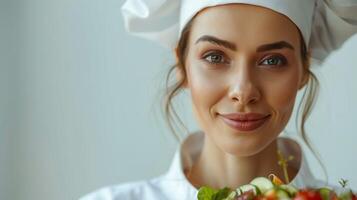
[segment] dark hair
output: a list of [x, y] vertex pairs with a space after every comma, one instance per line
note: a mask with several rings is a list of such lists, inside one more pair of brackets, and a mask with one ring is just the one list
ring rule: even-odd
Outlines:
[[[187, 48], [192, 24], [194, 18], [192, 18], [186, 25], [183, 30], [180, 38], [175, 49], [176, 53], [177, 63], [170, 67], [166, 77], [165, 88], [165, 93], [163, 97], [163, 109], [165, 117], [165, 120], [172, 132], [178, 141], [182, 140], [183, 136], [175, 131], [174, 125], [175, 124], [175, 118], [178, 121], [182, 129], [183, 127], [188, 135], [188, 130], [176, 112], [171, 100], [183, 90], [183, 85], [187, 84], [186, 69], [184, 63], [187, 56]], [[323, 169], [326, 179], [326, 183], [328, 182], [328, 178], [326, 169], [319, 155], [311, 143], [307, 136], [305, 128], [305, 123], [310, 115], [313, 108], [316, 102], [319, 90], [319, 82], [317, 78], [310, 69], [310, 54], [306, 46], [301, 33], [300, 32], [301, 56], [304, 72], [308, 74], [305, 87], [302, 98], [299, 104], [296, 119], [297, 128], [300, 133], [304, 141], [317, 159]], [[174, 71], [176, 73], [175, 69], [180, 71], [182, 75], [179, 80], [176, 80], [173, 84], [169, 85], [171, 75]], [[176, 76], [174, 76], [175, 80]]]

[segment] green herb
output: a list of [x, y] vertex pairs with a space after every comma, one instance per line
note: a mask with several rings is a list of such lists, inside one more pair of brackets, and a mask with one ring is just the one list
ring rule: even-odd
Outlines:
[[347, 186], [348, 180], [344, 179], [341, 178], [339, 182], [340, 185], [344, 188]]
[[285, 158], [280, 151], [279, 149], [277, 152], [278, 153], [278, 157], [279, 159], [278, 164], [282, 167], [286, 183], [287, 185], [290, 182], [289, 179], [287, 168], [288, 166], [288, 162], [294, 159], [294, 157], [290, 155], [290, 156], [287, 157], [289, 158]]

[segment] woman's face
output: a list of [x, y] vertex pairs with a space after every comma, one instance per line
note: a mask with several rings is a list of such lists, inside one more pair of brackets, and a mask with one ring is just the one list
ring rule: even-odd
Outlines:
[[[300, 50], [300, 36], [297, 28], [287, 17], [266, 8], [241, 4], [228, 4], [204, 9], [195, 17], [191, 29], [185, 63], [187, 74], [187, 86], [191, 93], [195, 116], [200, 126], [214, 144], [225, 152], [241, 156], [249, 156], [258, 153], [271, 143], [285, 127], [291, 115], [297, 92], [303, 85], [303, 67]], [[232, 113], [257, 113], [267, 117], [263, 124], [254, 130], [244, 130], [234, 128], [226, 123], [222, 115]]]

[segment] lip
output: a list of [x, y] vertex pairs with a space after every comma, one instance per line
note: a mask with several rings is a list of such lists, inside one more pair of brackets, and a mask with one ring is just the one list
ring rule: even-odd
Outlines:
[[260, 127], [270, 118], [270, 114], [250, 113], [231, 113], [229, 114], [220, 114], [220, 117], [221, 115], [223, 121], [228, 125], [233, 128], [240, 131], [252, 131]]

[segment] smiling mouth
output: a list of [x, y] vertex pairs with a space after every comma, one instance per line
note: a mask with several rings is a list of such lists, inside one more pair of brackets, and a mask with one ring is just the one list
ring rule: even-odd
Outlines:
[[269, 115], [262, 117], [257, 117], [253, 119], [247, 119], [247, 115], [243, 117], [242, 118], [243, 114], [240, 118], [238, 117], [234, 118], [221, 115], [220, 114], [221, 119], [229, 126], [239, 131], [247, 132], [248, 131], [252, 131], [259, 128], [260, 127], [269, 119], [271, 115]]

